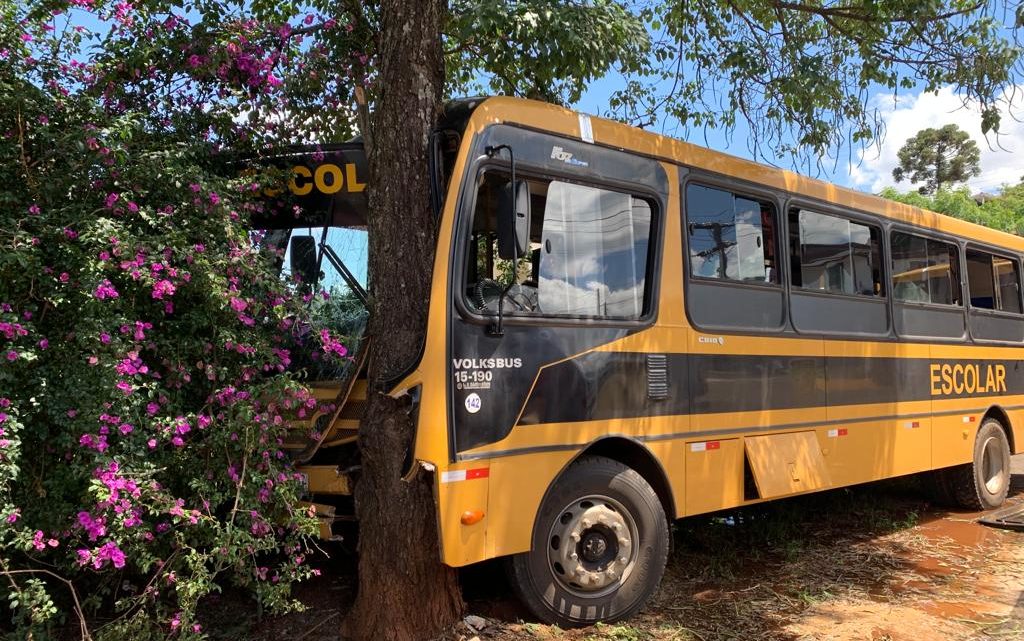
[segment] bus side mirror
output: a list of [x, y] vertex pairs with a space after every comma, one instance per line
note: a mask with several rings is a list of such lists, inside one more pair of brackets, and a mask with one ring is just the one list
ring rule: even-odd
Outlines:
[[526, 256], [529, 252], [529, 239], [531, 219], [529, 186], [526, 180], [519, 180], [506, 183], [501, 187], [498, 199], [498, 223], [497, 227], [498, 235], [498, 254], [500, 259], [513, 260]]
[[311, 286], [316, 282], [318, 275], [318, 267], [316, 241], [312, 236], [292, 236], [290, 240], [289, 255], [290, 255], [289, 266], [292, 274], [300, 277], [303, 284]]

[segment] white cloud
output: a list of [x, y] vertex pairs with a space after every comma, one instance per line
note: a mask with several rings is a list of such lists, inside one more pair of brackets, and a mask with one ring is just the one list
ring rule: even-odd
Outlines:
[[[1012, 112], [1003, 111], [998, 137], [990, 133], [987, 140], [982, 134], [980, 113], [976, 106], [964, 107], [962, 100], [949, 85], [936, 92], [902, 96], [894, 100], [892, 96], [878, 95], [872, 100], [886, 126], [885, 136], [880, 145], [858, 152], [858, 159], [849, 166], [850, 185], [856, 188], [876, 193], [886, 186], [897, 186], [902, 192], [919, 187], [906, 181], [897, 184], [892, 177], [892, 171], [898, 162], [897, 153], [906, 141], [922, 129], [941, 127], [948, 124], [955, 124], [968, 133], [977, 143], [981, 152], [981, 174], [967, 182], [972, 192], [996, 191], [1004, 184], [1017, 184], [1024, 173], [1024, 123], [1014, 119], [1013, 115], [1021, 116], [1021, 101], [1017, 101]], [[1024, 90], [1022, 85], [1017, 91]]]

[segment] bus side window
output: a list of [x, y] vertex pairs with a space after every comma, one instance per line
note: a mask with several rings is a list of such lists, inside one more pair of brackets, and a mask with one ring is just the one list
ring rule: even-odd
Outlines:
[[907, 302], [927, 302], [937, 304], [963, 306], [960, 287], [958, 248], [952, 244], [894, 230], [891, 237], [893, 293], [896, 300]]
[[971, 307], [983, 309], [997, 309], [997, 304], [993, 261], [994, 257], [990, 254], [969, 249], [966, 253], [968, 287]]
[[792, 285], [806, 289], [851, 295], [870, 296], [883, 296], [885, 289], [882, 284], [881, 251], [881, 232], [877, 227], [856, 222], [841, 217], [794, 209], [789, 212]]
[[997, 282], [997, 292], [999, 296], [999, 310], [1021, 314], [1021, 295], [1020, 276], [1017, 261], [1000, 257], [995, 257], [994, 264]]
[[778, 284], [778, 270], [776, 248], [777, 226], [774, 206], [769, 203], [738, 195], [728, 191], [691, 183], [686, 189], [686, 212], [690, 273], [697, 277], [753, 283]]
[[989, 309], [1017, 313], [1021, 313], [1020, 292], [1020, 281], [1016, 261], [977, 250], [968, 249], [966, 253], [967, 276], [971, 307], [978, 309]]

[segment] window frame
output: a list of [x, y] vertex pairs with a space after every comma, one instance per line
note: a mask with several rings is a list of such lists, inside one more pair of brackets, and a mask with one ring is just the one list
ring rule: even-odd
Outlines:
[[[727, 191], [739, 196], [766, 202], [772, 205], [776, 212], [776, 221], [779, 226], [775, 249], [782, 252], [781, 239], [787, 232], [784, 221], [778, 212], [783, 211], [791, 195], [784, 190], [690, 165], [677, 164], [678, 191], [675, 195], [679, 208], [677, 214], [679, 222], [679, 253], [674, 260], [678, 260], [682, 277], [682, 314], [689, 326], [699, 333], [757, 336], [781, 336], [794, 335], [791, 323], [789, 297], [789, 267], [783, 259], [779, 265], [779, 280], [776, 284], [753, 281], [741, 281], [693, 276], [690, 271], [690, 243], [686, 228], [689, 218], [689, 208], [686, 201], [686, 188], [692, 184]], [[778, 296], [781, 301], [779, 324], [768, 326], [740, 325], [736, 326], [697, 321], [693, 310], [695, 285], [697, 289], [709, 286], [732, 292], [758, 292], [765, 295]]]
[[[891, 298], [891, 258], [885, 224], [880, 220], [842, 210], [841, 212], [808, 204], [806, 207], [801, 199], [791, 199], [785, 203], [787, 208], [786, 243], [786, 258], [792, 259], [789, 240], [794, 230], [790, 227], [789, 214], [794, 211], [798, 216], [801, 211], [846, 220], [869, 228], [873, 228], [878, 232], [880, 265], [879, 270], [883, 293], [875, 295], [840, 292], [812, 288], [793, 284], [793, 275], [790, 260], [786, 262], [789, 267], [788, 284], [791, 291], [800, 295], [819, 295], [830, 298], [838, 297], [861, 302], [870, 301], [885, 303]], [[799, 234], [799, 219], [795, 232]]]
[[[1018, 312], [976, 307], [971, 302], [969, 272], [965, 280], [968, 295], [965, 299], [968, 303], [968, 313], [1005, 318], [1018, 319], [1024, 319], [1024, 301], [1021, 300], [1024, 295], [1024, 275], [1021, 271], [1021, 261], [1019, 256], [999, 251], [973, 241], [967, 241], [964, 246], [963, 259], [965, 266], [967, 259], [966, 255], [968, 251], [982, 252], [993, 258], [1008, 260], [1015, 266], [1018, 280], [1018, 304], [1022, 311]], [[994, 291], [998, 291], [998, 285], [993, 271], [993, 283]], [[988, 339], [982, 339], [989, 343]]]
[[[965, 297], [965, 282], [964, 271], [966, 266], [963, 240], [957, 237], [949, 236], [939, 233], [930, 233], [930, 229], [909, 226], [902, 224], [893, 224], [889, 226], [886, 240], [888, 257], [887, 265], [889, 289], [892, 293], [890, 297], [894, 305], [904, 305], [944, 311], [959, 310], [965, 315], [965, 323], [968, 306]], [[895, 294], [895, 287], [893, 267], [893, 236], [896, 232], [946, 244], [954, 247], [957, 252], [956, 266], [958, 275], [960, 300], [960, 304], [950, 303], [935, 303], [930, 301], [909, 301], [898, 298]]]
[[[626, 194], [644, 200], [651, 210], [651, 223], [644, 280], [643, 312], [638, 318], [628, 318], [517, 313], [507, 308], [502, 312], [504, 325], [545, 326], [585, 326], [643, 328], [652, 325], [657, 317], [660, 290], [665, 210], [664, 198], [647, 185], [602, 177], [596, 180], [593, 176], [552, 170], [519, 161], [515, 164], [517, 179], [557, 181]], [[456, 222], [453, 228], [453, 254], [450, 259], [452, 302], [463, 320], [479, 325], [489, 325], [495, 321], [497, 314], [484, 314], [470, 306], [466, 296], [468, 251], [479, 191], [484, 175], [489, 171], [510, 174], [510, 164], [498, 158], [484, 157], [467, 170], [456, 210]]]
[[[783, 267], [785, 261], [780, 259], [782, 251], [780, 240], [783, 230], [779, 208], [779, 200], [770, 196], [774, 192], [760, 193], [753, 189], [748, 189], [744, 186], [736, 187], [725, 182], [720, 183], [702, 176], [681, 176], [681, 231], [681, 246], [684, 262], [684, 278], [686, 282], [696, 281], [700, 283], [738, 287], [749, 287], [786, 291], [784, 279], [788, 278], [788, 269]], [[776, 269], [779, 278], [774, 282], [709, 277], [693, 273], [692, 267], [688, 227], [690, 220], [687, 192], [692, 185], [727, 192], [734, 197], [740, 197], [771, 205], [775, 211], [775, 243]]]

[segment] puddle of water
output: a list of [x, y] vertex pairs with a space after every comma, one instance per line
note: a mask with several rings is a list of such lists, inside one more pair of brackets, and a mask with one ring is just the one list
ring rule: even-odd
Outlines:
[[922, 535], [930, 539], [949, 539], [961, 547], [970, 548], [975, 548], [996, 542], [1001, 533], [972, 521], [977, 515], [958, 515], [957, 520], [942, 519], [929, 522], [920, 526], [918, 530]]
[[954, 570], [948, 563], [942, 559], [935, 557], [929, 556], [911, 561], [908, 569], [915, 573], [928, 579], [935, 578], [943, 578], [952, 575]]

